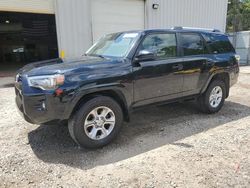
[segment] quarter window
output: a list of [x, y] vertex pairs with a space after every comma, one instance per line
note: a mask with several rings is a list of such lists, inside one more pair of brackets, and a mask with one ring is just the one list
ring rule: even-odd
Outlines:
[[193, 33], [182, 33], [180, 34], [181, 38], [181, 46], [183, 50], [183, 54], [184, 56], [195, 55], [204, 54], [204, 47], [202, 39], [200, 35]]
[[176, 35], [173, 33], [167, 33], [163, 34], [151, 34], [146, 37], [142, 43], [139, 49], [142, 50], [146, 50], [156, 54], [156, 56], [160, 59], [165, 59], [171, 57], [175, 57], [177, 53]]
[[216, 34], [217, 33], [209, 34], [205, 34], [207, 33], [203, 34], [204, 39], [206, 40], [206, 45], [207, 43], [208, 48], [211, 52], [211, 53], [215, 54], [220, 53], [226, 53], [235, 52], [235, 51], [227, 36], [226, 35]]

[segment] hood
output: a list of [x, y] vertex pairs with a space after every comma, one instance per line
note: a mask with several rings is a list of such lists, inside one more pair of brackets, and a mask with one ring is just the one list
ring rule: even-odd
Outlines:
[[85, 70], [96, 69], [108, 68], [113, 66], [118, 63], [116, 62], [121, 62], [121, 60], [108, 58], [95, 57], [91, 56], [83, 56], [83, 57], [76, 59], [71, 59], [63, 60], [59, 58], [55, 59], [48, 60], [36, 62], [28, 64], [22, 68], [17, 72], [20, 74], [25, 74], [30, 76], [39, 75], [55, 74], [60, 73], [81, 72]]
[[41, 67], [43, 67], [56, 64], [63, 63], [62, 59], [60, 58], [55, 58], [57, 59], [53, 59], [41, 61], [30, 63], [26, 65], [17, 71], [17, 73], [21, 74], [26, 73], [33, 69]]

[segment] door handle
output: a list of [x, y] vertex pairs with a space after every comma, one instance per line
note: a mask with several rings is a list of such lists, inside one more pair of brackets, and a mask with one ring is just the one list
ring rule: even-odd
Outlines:
[[215, 63], [212, 61], [208, 60], [206, 63], [207, 66], [213, 66]]
[[172, 68], [175, 70], [179, 70], [179, 71], [183, 69], [183, 65], [181, 64], [175, 64], [177, 65], [173, 65]]

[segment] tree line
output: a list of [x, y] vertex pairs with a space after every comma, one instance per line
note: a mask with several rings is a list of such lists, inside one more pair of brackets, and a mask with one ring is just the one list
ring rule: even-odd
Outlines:
[[227, 32], [232, 32], [245, 31], [250, 30], [250, 0], [229, 0], [228, 4], [227, 21]]

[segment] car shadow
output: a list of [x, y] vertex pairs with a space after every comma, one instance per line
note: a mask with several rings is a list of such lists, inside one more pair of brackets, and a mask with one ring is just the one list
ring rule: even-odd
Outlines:
[[193, 103], [178, 103], [144, 109], [133, 113], [130, 123], [125, 123], [121, 132], [115, 141], [102, 149], [92, 150], [83, 149], [77, 146], [72, 140], [68, 132], [67, 126], [57, 125], [42, 125], [28, 134], [29, 143], [36, 156], [43, 161], [49, 163], [63, 164], [82, 169], [90, 169], [96, 166], [109, 164], [121, 161], [143, 153], [168, 144], [172, 144], [179, 147], [192, 148], [196, 146], [183, 143], [179, 141], [185, 138], [208, 130], [227, 123], [233, 121], [246, 117], [250, 115], [250, 107], [241, 104], [228, 101], [225, 104], [223, 109], [219, 113], [210, 115], [200, 113], [194, 105]]

